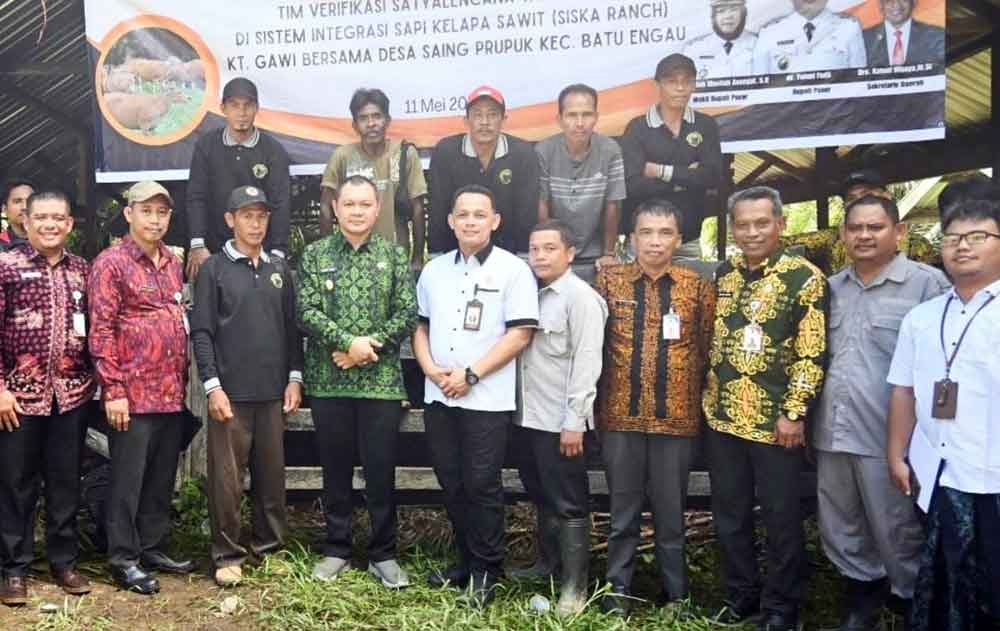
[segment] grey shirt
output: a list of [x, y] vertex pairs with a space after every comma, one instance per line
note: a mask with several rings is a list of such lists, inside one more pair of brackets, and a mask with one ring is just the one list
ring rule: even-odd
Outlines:
[[538, 290], [539, 324], [532, 341], [521, 355], [523, 394], [519, 423], [524, 427], [557, 433], [563, 430], [582, 431], [593, 427], [593, 409], [596, 396], [596, 386], [602, 370], [602, 352], [608, 309], [604, 300], [592, 287], [568, 270], [563, 276]]
[[901, 253], [867, 286], [863, 285], [851, 265], [830, 278], [831, 306], [829, 343], [830, 364], [818, 411], [813, 440], [814, 447], [818, 450], [884, 458], [886, 453], [888, 413], [891, 388], [886, 379], [903, 317], [915, 306], [945, 292], [951, 286], [942, 272], [925, 264], [912, 261]]
[[594, 259], [603, 255], [603, 217], [606, 204], [610, 201], [622, 201], [626, 196], [624, 165], [621, 150], [617, 142], [606, 136], [596, 133], [592, 135], [590, 151], [582, 161], [572, 160], [567, 151], [564, 134], [557, 134], [538, 143], [536, 147], [540, 163], [540, 198], [549, 202], [551, 216], [564, 221], [570, 225], [576, 237], [577, 259]]

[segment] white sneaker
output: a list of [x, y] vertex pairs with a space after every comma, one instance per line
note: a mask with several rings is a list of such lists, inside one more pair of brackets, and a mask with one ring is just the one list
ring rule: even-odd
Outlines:
[[324, 557], [325, 558], [313, 568], [312, 577], [318, 580], [327, 582], [335, 580], [342, 570], [349, 566], [349, 560], [337, 557]]
[[368, 572], [380, 580], [385, 587], [392, 589], [400, 589], [411, 585], [407, 574], [398, 564], [394, 558], [379, 562], [369, 562]]

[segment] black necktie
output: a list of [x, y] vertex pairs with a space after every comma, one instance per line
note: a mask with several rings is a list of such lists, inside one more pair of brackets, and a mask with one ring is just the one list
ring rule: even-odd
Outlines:
[[814, 30], [816, 29], [815, 25], [810, 22], [806, 22], [803, 28], [804, 28], [806, 34], [807, 40], [811, 42]]
[[724, 49], [727, 55], [729, 55], [732, 49], [733, 45], [731, 41], [726, 41], [724, 44]]

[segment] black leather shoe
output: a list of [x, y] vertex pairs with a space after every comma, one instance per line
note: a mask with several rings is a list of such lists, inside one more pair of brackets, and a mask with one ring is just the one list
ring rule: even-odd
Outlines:
[[722, 609], [715, 615], [715, 621], [720, 624], [724, 625], [741, 626], [745, 624], [756, 622], [760, 616], [760, 611], [759, 600], [753, 599], [754, 600], [736, 601], [728, 600], [724, 601]]
[[434, 588], [442, 588], [446, 586], [457, 588], [464, 588], [468, 584], [470, 576], [469, 569], [462, 565], [456, 565], [450, 567], [443, 571], [437, 570], [431, 573], [427, 580], [429, 585]]
[[797, 614], [791, 613], [782, 613], [770, 611], [765, 614], [758, 626], [758, 631], [800, 631], [800, 627]]
[[173, 574], [187, 574], [193, 572], [195, 568], [195, 564], [190, 560], [180, 561], [175, 560], [162, 553], [156, 552], [143, 555], [140, 562], [142, 568], [148, 571], [160, 571]]
[[111, 568], [111, 575], [115, 582], [121, 589], [134, 592], [145, 595], [150, 595], [160, 591], [160, 586], [158, 581], [138, 566], [135, 565], [124, 568]]
[[600, 604], [601, 611], [606, 614], [623, 618], [627, 618], [630, 612], [631, 600], [628, 596], [615, 593], [608, 593], [602, 597]]

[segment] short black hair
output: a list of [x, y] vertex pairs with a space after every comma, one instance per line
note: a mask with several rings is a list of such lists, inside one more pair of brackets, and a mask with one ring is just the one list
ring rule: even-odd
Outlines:
[[958, 202], [949, 207], [941, 221], [941, 231], [945, 233], [952, 223], [960, 219], [973, 220], [993, 220], [1000, 229], [1000, 201], [972, 199]]
[[378, 188], [373, 180], [361, 174], [352, 174], [345, 179], [337, 189], [336, 198], [339, 201], [341, 193], [347, 185], [358, 186], [367, 185], [371, 187], [375, 193], [376, 199], [378, 201]]
[[677, 71], [681, 71], [693, 78], [697, 78], [697, 70], [693, 61], [691, 58], [679, 53], [672, 53], [659, 61], [654, 72], [654, 80], [659, 81]]
[[980, 173], [977, 173], [967, 178], [952, 181], [940, 191], [937, 201], [939, 216], [945, 215], [951, 206], [969, 200], [1000, 200], [1000, 187], [990, 178]]
[[880, 195], [866, 194], [848, 203], [845, 209], [844, 223], [846, 223], [852, 210], [859, 206], [877, 205], [883, 209], [893, 224], [899, 223], [900, 217], [898, 206], [894, 200]]
[[642, 201], [633, 210], [631, 231], [633, 234], [636, 230], [640, 216], [644, 215], [664, 217], [674, 217], [679, 231], [683, 228], [683, 215], [681, 210], [674, 203], [662, 198], [653, 198]]
[[735, 206], [739, 203], [745, 201], [755, 201], [765, 199], [770, 201], [772, 205], [772, 209], [774, 217], [781, 217], [783, 214], [783, 206], [780, 194], [776, 189], [765, 186], [755, 186], [737, 191], [730, 196], [727, 201], [727, 213], [732, 220]]
[[539, 223], [534, 226], [529, 233], [529, 236], [537, 232], [548, 231], [555, 231], [559, 233], [561, 241], [567, 248], [576, 247], [576, 237], [571, 227], [564, 221], [557, 219], [550, 219]]
[[32, 181], [25, 178], [17, 177], [13, 177], [4, 182], [2, 190], [0, 190], [0, 205], [6, 205], [8, 199], [13, 189], [22, 186], [29, 186], [34, 191], [36, 187]]
[[588, 85], [580, 83], [576, 83], [563, 88], [560, 92], [557, 99], [558, 107], [558, 112], [561, 116], [564, 110], [564, 99], [571, 94], [583, 94], [591, 97], [593, 101], [595, 111], [597, 110], [598, 100], [598, 93], [596, 89]]
[[361, 109], [367, 105], [372, 104], [379, 108], [386, 118], [391, 118], [389, 110], [390, 106], [389, 98], [382, 90], [377, 89], [360, 88], [354, 92], [350, 101], [349, 107], [353, 120], [357, 120]]
[[33, 205], [39, 201], [62, 201], [66, 206], [68, 211], [72, 214], [72, 203], [68, 194], [63, 191], [56, 189], [45, 189], [32, 193], [28, 198], [25, 213], [30, 215]]
[[464, 194], [476, 194], [483, 195], [489, 198], [493, 211], [499, 213], [499, 211], [496, 206], [496, 201], [495, 196], [491, 189], [485, 186], [477, 184], [469, 184], [461, 187], [455, 191], [451, 201], [451, 210], [453, 211], [458, 198]]

